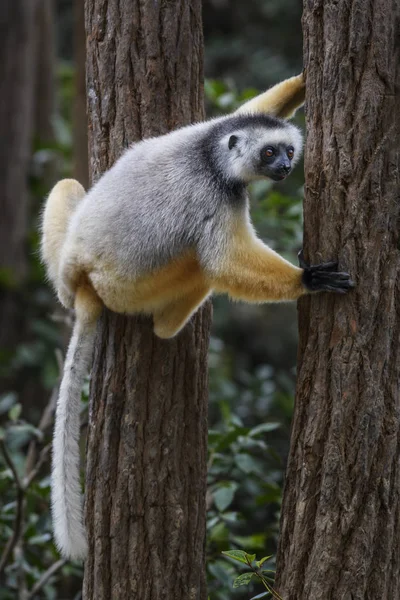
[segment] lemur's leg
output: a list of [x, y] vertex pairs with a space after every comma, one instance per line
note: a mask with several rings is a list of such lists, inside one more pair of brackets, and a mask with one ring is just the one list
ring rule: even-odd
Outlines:
[[300, 75], [290, 78], [274, 86], [268, 90], [242, 105], [235, 113], [252, 114], [263, 113], [273, 115], [285, 119], [291, 118], [295, 114], [296, 110], [304, 104], [305, 96], [305, 84], [302, 73]]
[[74, 308], [76, 291], [82, 280], [85, 280], [84, 274], [81, 267], [77, 263], [75, 259], [69, 256], [67, 258], [62, 256], [60, 263], [60, 271], [57, 292], [58, 297], [62, 305], [66, 308]]
[[53, 188], [48, 196], [42, 218], [42, 233], [41, 254], [47, 268], [47, 274], [55, 289], [58, 290], [59, 282], [59, 272], [63, 246], [66, 238], [68, 226], [71, 218], [76, 209], [78, 204], [85, 194], [84, 188], [76, 181], [72, 179], [65, 179], [58, 182]]
[[177, 334], [184, 326], [193, 314], [209, 295], [211, 290], [207, 287], [200, 287], [188, 293], [183, 297], [172, 302], [153, 314], [154, 332], [158, 337], [165, 338], [170, 338]]
[[233, 241], [230, 253], [221, 264], [220, 268], [209, 274], [209, 284], [211, 288], [220, 293], [228, 293], [232, 298], [244, 300], [248, 302], [260, 302], [294, 300], [307, 292], [316, 291], [332, 291], [345, 294], [353, 285], [347, 273], [337, 273], [337, 263], [327, 263], [311, 267], [303, 263], [305, 268], [297, 268], [281, 257], [255, 237], [250, 236], [243, 237]]

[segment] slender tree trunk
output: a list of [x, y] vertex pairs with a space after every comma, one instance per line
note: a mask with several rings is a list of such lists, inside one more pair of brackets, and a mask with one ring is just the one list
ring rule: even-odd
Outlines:
[[32, 123], [34, 48], [34, 12], [32, 4], [23, 0], [3, 0], [0, 4], [0, 84], [1, 88], [0, 111], [0, 204], [1, 208], [0, 233], [0, 348], [11, 350], [18, 336], [19, 325], [14, 290], [22, 281], [26, 272], [26, 246], [28, 200], [27, 185], [27, 176], [31, 147]]
[[[176, 339], [165, 341], [153, 337], [150, 319], [127, 318], [105, 311], [99, 327], [91, 382], [90, 419], [87, 457], [86, 514], [90, 549], [85, 571], [84, 598], [96, 600], [206, 600], [204, 561], [207, 413], [207, 354], [211, 307], [207, 304]], [[203, 48], [200, 1], [86, 0], [87, 60], [87, 84], [91, 175], [95, 179], [112, 164], [129, 144], [141, 138], [159, 134], [203, 117], [202, 63]]]
[[[43, 143], [54, 141], [54, 127], [53, 122], [55, 110], [55, 84], [54, 79], [55, 47], [55, 26], [54, 28], [53, 0], [36, 0], [35, 7], [35, 42], [34, 89], [34, 133], [36, 138]], [[54, 184], [54, 180], [52, 180], [49, 187]], [[54, 164], [52, 170], [55, 171]], [[52, 174], [54, 179], [55, 173]]]
[[300, 339], [297, 396], [281, 522], [281, 535], [277, 567], [277, 587], [284, 600], [371, 599], [394, 600], [400, 597], [400, 280], [399, 232], [400, 228], [399, 178], [400, 166], [398, 143], [400, 136], [399, 99], [400, 81], [400, 3], [396, 0], [333, 2], [305, 0], [303, 21], [307, 83], [307, 117], [305, 227], [305, 253], [312, 263], [339, 257], [340, 268], [349, 270], [358, 286], [348, 297], [318, 295], [300, 302]]

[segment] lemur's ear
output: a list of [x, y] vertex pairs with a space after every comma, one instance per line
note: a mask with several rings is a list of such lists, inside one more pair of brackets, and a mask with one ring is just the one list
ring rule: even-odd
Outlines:
[[231, 135], [229, 139], [228, 146], [230, 150], [235, 146], [238, 140], [238, 137], [234, 135]]

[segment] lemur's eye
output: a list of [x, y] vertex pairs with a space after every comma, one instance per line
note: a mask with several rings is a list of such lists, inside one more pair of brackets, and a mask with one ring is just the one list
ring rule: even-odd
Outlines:
[[264, 151], [264, 155], [268, 158], [274, 156], [275, 152], [274, 148], [272, 147], [267, 147]]
[[287, 155], [290, 160], [292, 160], [294, 156], [294, 148], [290, 146], [287, 149]]

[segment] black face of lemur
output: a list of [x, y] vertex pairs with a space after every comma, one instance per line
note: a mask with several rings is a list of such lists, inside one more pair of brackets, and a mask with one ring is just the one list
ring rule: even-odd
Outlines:
[[259, 167], [262, 175], [276, 181], [280, 181], [286, 178], [291, 171], [292, 167], [291, 162], [294, 156], [294, 149], [292, 145], [280, 144], [276, 145], [272, 144], [266, 146], [261, 150]]

